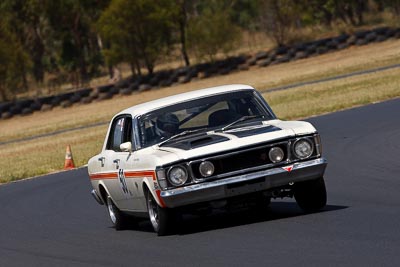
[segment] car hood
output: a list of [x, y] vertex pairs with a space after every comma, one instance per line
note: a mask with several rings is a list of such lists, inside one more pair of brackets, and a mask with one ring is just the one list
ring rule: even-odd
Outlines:
[[153, 149], [156, 150], [156, 155], [161, 156], [164, 160], [163, 165], [169, 163], [173, 157], [176, 161], [183, 160], [187, 160], [212, 154], [233, 150], [242, 147], [246, 147], [260, 143], [277, 140], [288, 137], [293, 137], [299, 135], [303, 135], [317, 132], [309, 122], [297, 121], [289, 121], [273, 120], [271, 121], [265, 121], [261, 124], [235, 128], [223, 132], [219, 131], [212, 131], [201, 134], [196, 134], [174, 140], [159, 146], [153, 146]]

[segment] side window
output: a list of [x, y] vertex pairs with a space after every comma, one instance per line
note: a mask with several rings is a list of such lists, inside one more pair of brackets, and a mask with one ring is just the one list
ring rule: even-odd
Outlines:
[[132, 142], [132, 119], [129, 117], [120, 117], [115, 119], [112, 126], [107, 144], [107, 149], [112, 150], [119, 152], [120, 150], [120, 145], [125, 142]]

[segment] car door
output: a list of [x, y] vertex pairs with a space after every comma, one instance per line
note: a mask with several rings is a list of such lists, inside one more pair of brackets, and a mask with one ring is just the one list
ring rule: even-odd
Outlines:
[[126, 151], [121, 151], [120, 147], [121, 143], [132, 142], [132, 118], [128, 115], [123, 115], [115, 118], [112, 124], [106, 146], [104, 158], [105, 158], [104, 166], [112, 179], [108, 179], [104, 181], [116, 205], [123, 210], [132, 210], [133, 206], [132, 199], [134, 195], [135, 188], [132, 186], [132, 182], [127, 179], [125, 174], [127, 170], [125, 168], [128, 161], [132, 160], [132, 152]]

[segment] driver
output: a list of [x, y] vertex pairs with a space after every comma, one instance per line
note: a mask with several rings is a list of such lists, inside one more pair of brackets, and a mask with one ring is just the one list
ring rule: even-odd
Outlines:
[[170, 113], [168, 113], [159, 116], [156, 121], [155, 130], [155, 135], [162, 139], [168, 138], [178, 133], [179, 125], [179, 121], [178, 117], [174, 114]]

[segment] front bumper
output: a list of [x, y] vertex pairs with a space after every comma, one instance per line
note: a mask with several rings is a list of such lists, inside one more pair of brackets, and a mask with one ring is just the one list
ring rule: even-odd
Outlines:
[[162, 191], [160, 195], [167, 207], [171, 208], [209, 201], [228, 198], [249, 193], [267, 190], [298, 182], [315, 179], [323, 176], [327, 163], [326, 159], [321, 158], [302, 162], [294, 163], [291, 171], [283, 169], [282, 167], [269, 169], [222, 179], [187, 186], [179, 188]]

